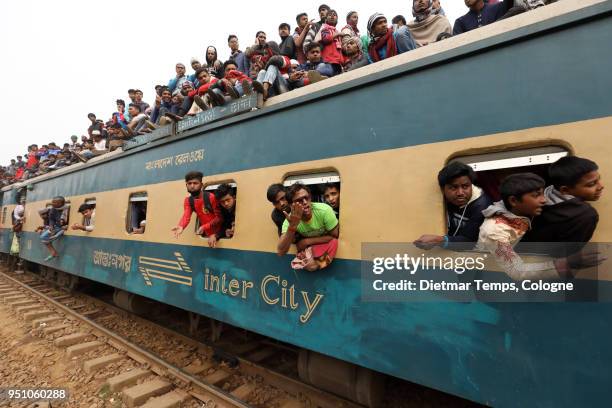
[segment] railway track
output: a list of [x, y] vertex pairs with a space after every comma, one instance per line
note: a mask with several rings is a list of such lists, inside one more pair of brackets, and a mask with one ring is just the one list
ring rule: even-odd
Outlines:
[[90, 376], [109, 367], [124, 367], [106, 378], [98, 393], [103, 396], [122, 403], [118, 406], [169, 407], [269, 407], [273, 408], [328, 407], [358, 408], [358, 405], [274, 371], [257, 363], [277, 352], [277, 348], [259, 342], [245, 343], [233, 348], [233, 354], [240, 350], [251, 358], [243, 358], [232, 354], [227, 358], [218, 359], [218, 353], [209, 346], [121, 310], [92, 297], [59, 289], [35, 275], [27, 274], [16, 275], [0, 271], [0, 303], [14, 311], [15, 315], [29, 326], [32, 334], [47, 339], [69, 359], [78, 359], [84, 376]]

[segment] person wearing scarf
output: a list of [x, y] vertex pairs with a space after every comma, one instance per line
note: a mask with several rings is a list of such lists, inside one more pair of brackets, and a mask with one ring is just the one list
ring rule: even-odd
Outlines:
[[368, 50], [368, 58], [370, 63], [376, 62], [414, 49], [418, 47], [406, 25], [395, 30], [387, 25], [387, 19], [382, 13], [374, 13], [368, 20], [367, 28], [370, 39]]
[[452, 29], [449, 20], [443, 15], [433, 13], [433, 0], [413, 0], [413, 5], [412, 12], [415, 19], [407, 24], [412, 35], [419, 46], [423, 46], [435, 42], [438, 36], [442, 33], [452, 34]]
[[346, 46], [346, 44], [351, 38], [355, 38], [360, 39], [360, 34], [359, 30], [357, 26], [358, 22], [358, 13], [355, 11], [351, 11], [347, 14], [346, 19], [347, 24], [342, 28], [341, 33], [343, 34], [342, 39], [342, 47]]
[[336, 75], [342, 72], [342, 66], [345, 61], [345, 59], [342, 53], [342, 35], [336, 28], [337, 20], [338, 16], [336, 10], [329, 10], [326, 21], [322, 26], [320, 31], [321, 33], [321, 40], [320, 42], [323, 47], [321, 54], [324, 62], [331, 64], [334, 69], [334, 74]]

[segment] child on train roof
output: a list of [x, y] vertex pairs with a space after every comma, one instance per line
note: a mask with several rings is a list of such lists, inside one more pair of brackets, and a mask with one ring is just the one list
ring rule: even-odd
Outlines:
[[599, 219], [598, 213], [588, 202], [597, 200], [601, 197], [604, 187], [602, 183], [597, 164], [590, 160], [574, 156], [566, 156], [551, 165], [548, 170], [549, 178], [552, 184], [544, 190], [546, 202], [541, 215], [532, 222], [532, 230], [525, 235], [524, 241], [533, 242], [563, 242], [563, 245], [547, 245], [547, 253], [555, 257], [561, 257], [579, 251], [591, 239]]

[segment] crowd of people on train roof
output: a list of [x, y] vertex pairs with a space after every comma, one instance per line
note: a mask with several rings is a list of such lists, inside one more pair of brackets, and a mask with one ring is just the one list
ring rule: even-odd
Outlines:
[[227, 39], [230, 55], [226, 62], [219, 61], [216, 47], [208, 45], [204, 61], [193, 58], [190, 65], [194, 72], [188, 75], [185, 64], [175, 64], [176, 73], [167, 84], [155, 86], [155, 101], [152, 106], [143, 100], [144, 92], [138, 89], [128, 89], [128, 102], [124, 99], [116, 99], [116, 110], [107, 121], [99, 119], [92, 112], [87, 116], [91, 123], [85, 136], [71, 136], [70, 141], [61, 145], [51, 142], [41, 146], [31, 145], [24, 156], [19, 155], [6, 166], [0, 168], [0, 184], [4, 186], [99, 156], [122, 147], [127, 140], [183, 118], [254, 92], [263, 94], [264, 99], [338, 75], [492, 23], [496, 21], [539, 7], [558, 0], [464, 0], [469, 12], [455, 20], [453, 27], [446, 16], [440, 0], [413, 0], [411, 21], [399, 14], [389, 21], [386, 15], [375, 13], [367, 19], [367, 33], [362, 33], [358, 27], [360, 17], [357, 11], [348, 11], [343, 24], [337, 11], [325, 4], [319, 5], [317, 21], [303, 11], [295, 17], [296, 25], [292, 33], [290, 23], [281, 23], [278, 28], [279, 41], [272, 41], [263, 30], [256, 33], [255, 43], [241, 52], [237, 35], [230, 34]]

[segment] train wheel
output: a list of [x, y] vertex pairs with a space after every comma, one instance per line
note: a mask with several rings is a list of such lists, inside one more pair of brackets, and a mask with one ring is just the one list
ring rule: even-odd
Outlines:
[[146, 299], [142, 297], [119, 289], [115, 289], [113, 296], [113, 301], [117, 307], [119, 307], [125, 310], [138, 315], [145, 315], [150, 308], [150, 303]]
[[300, 379], [317, 387], [369, 407], [379, 407], [384, 393], [384, 375], [360, 366], [307, 350], [303, 349], [299, 352], [298, 369]]

